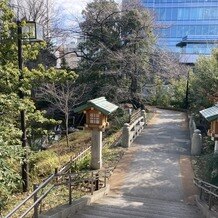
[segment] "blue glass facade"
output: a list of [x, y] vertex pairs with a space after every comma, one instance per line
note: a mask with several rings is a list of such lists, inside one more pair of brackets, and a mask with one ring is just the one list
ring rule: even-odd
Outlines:
[[156, 22], [159, 26], [157, 32], [159, 39], [159, 44], [164, 47], [174, 52], [180, 52], [182, 49], [175, 45], [182, 41], [183, 37], [190, 36], [197, 38], [204, 38], [204, 42], [187, 43], [185, 47], [185, 53], [190, 54], [211, 54], [211, 49], [218, 45], [213, 43], [218, 39], [218, 0], [142, 0], [143, 5], [151, 10], [154, 14], [156, 18]]

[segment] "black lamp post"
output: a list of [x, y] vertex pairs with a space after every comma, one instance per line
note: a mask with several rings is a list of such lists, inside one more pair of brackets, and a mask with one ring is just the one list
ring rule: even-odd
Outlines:
[[[23, 67], [22, 44], [22, 40], [37, 41], [42, 41], [43, 37], [43, 31], [42, 26], [39, 25], [32, 21], [28, 22], [27, 21], [25, 26], [21, 26], [21, 21], [17, 20], [17, 29], [18, 39], [17, 43], [18, 47], [18, 64], [20, 73], [19, 75], [19, 79], [20, 83], [22, 83], [23, 77], [23, 71], [22, 73]], [[20, 115], [22, 135], [21, 142], [22, 140], [22, 146], [24, 150], [24, 154], [23, 157], [21, 170], [23, 186], [23, 192], [24, 192], [28, 191], [29, 185], [29, 172], [28, 157], [28, 153], [27, 148], [28, 150], [27, 142], [26, 127], [25, 110], [20, 110]], [[20, 99], [24, 99], [24, 94], [22, 90], [21, 91], [20, 89], [19, 94]], [[37, 27], [39, 27], [39, 32], [37, 28]]]
[[187, 77], [186, 91], [185, 104], [185, 109], [187, 109], [188, 111], [189, 105], [189, 72], [188, 70]]

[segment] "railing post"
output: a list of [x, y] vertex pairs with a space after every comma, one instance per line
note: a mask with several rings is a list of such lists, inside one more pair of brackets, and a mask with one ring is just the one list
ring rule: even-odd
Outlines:
[[93, 177], [93, 173], [92, 171], [91, 178], [91, 195], [93, 195], [93, 188], [94, 190], [93, 185], [94, 180]]
[[58, 171], [58, 168], [55, 168], [55, 173], [56, 179], [55, 180], [57, 184], [58, 181], [57, 175]]
[[199, 196], [200, 200], [202, 200], [203, 190], [204, 189], [200, 188], [200, 195]]
[[212, 204], [212, 194], [211, 193], [213, 189], [211, 186], [210, 188], [209, 201], [209, 210], [211, 210]]
[[106, 187], [106, 183], [107, 181], [106, 182], [107, 177], [106, 179], [107, 173], [106, 169], [105, 171], [104, 178], [104, 187]]
[[[38, 202], [34, 207], [34, 218], [38, 218], [38, 204], [39, 206]], [[38, 197], [37, 196], [37, 192], [35, 193], [33, 199], [34, 197], [34, 203], [37, 201]], [[38, 187], [37, 183], [36, 185], [35, 183], [33, 186], [33, 191], [35, 191]]]
[[72, 178], [70, 174], [69, 176], [69, 205], [73, 204], [72, 203], [72, 185], [71, 187]]
[[95, 177], [95, 190], [99, 190], [99, 173], [97, 173]]
[[122, 135], [122, 146], [125, 147], [130, 147], [130, 127], [128, 123], [125, 123], [123, 128]]
[[141, 116], [143, 116], [144, 122], [146, 126], [147, 124], [147, 115], [145, 111], [146, 110], [142, 110], [141, 112]]

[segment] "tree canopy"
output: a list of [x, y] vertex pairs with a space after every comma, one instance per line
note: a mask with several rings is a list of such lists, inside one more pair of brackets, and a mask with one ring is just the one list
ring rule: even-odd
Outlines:
[[197, 62], [194, 68], [193, 67], [193, 72], [191, 75], [191, 83], [190, 98], [190, 102], [192, 109], [198, 111], [201, 109], [209, 107], [217, 103], [218, 99], [218, 49], [215, 49], [210, 57], [200, 57]]
[[153, 25], [152, 17], [146, 9], [138, 5], [132, 8], [120, 10], [117, 3], [112, 0], [95, 0], [87, 5], [84, 11], [82, 12], [84, 20], [80, 25], [85, 40], [79, 46], [77, 55], [81, 57], [79, 67], [81, 78], [89, 78], [93, 85], [92, 94], [98, 96], [105, 92], [108, 98], [113, 97], [114, 100], [121, 101], [121, 99], [131, 100], [137, 97], [136, 94], [140, 91], [141, 85], [146, 77], [147, 71], [147, 67], [149, 63], [149, 54], [151, 53], [154, 42]]

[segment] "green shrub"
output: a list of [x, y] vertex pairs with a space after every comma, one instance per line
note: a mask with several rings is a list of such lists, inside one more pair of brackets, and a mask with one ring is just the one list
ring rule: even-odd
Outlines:
[[[4, 184], [0, 183], [0, 211], [3, 209], [7, 202], [9, 198], [11, 193], [9, 191], [5, 186]], [[1, 217], [1, 212], [0, 215]]]
[[123, 127], [124, 123], [129, 122], [129, 115], [127, 111], [123, 109], [119, 108], [118, 108], [116, 112], [111, 115], [113, 116], [111, 116], [109, 121], [110, 125], [110, 127], [107, 131], [108, 136], [109, 135], [116, 132]]
[[57, 168], [58, 168], [60, 164], [59, 159], [56, 153], [52, 151], [48, 151], [48, 150], [46, 151], [42, 151], [34, 153], [30, 156], [30, 166], [31, 172], [30, 172], [32, 176], [46, 176], [51, 174], [54, 173], [56, 167]]
[[214, 141], [210, 139], [212, 138], [210, 137], [207, 136], [203, 137], [203, 153], [206, 154], [210, 154], [214, 152]]
[[198, 157], [195, 158], [195, 168], [196, 176], [200, 178], [205, 181], [206, 181], [215, 185], [218, 185], [218, 156], [212, 153], [210, 154], [202, 155]]
[[155, 105], [167, 107], [171, 106], [170, 105], [170, 97], [171, 99], [170, 89], [169, 85], [165, 85], [163, 80], [159, 79], [161, 78], [156, 78], [155, 82], [156, 84], [156, 95], [153, 97], [152, 102], [153, 100], [152, 104]]
[[152, 99], [152, 104], [165, 107], [183, 108], [185, 108], [185, 101], [187, 84], [187, 80], [185, 77], [181, 77], [177, 79], [173, 79], [167, 83], [159, 78], [156, 78], [156, 94]]
[[75, 165], [71, 167], [73, 168], [71, 168], [73, 172], [76, 172], [86, 170], [90, 168], [90, 161], [91, 157], [92, 156], [88, 155], [86, 156], [75, 164]]
[[173, 95], [172, 96], [170, 104], [174, 107], [177, 108], [185, 108], [186, 105], [185, 104], [186, 91], [187, 85], [187, 79], [182, 77], [176, 80], [171, 80], [171, 91]]

